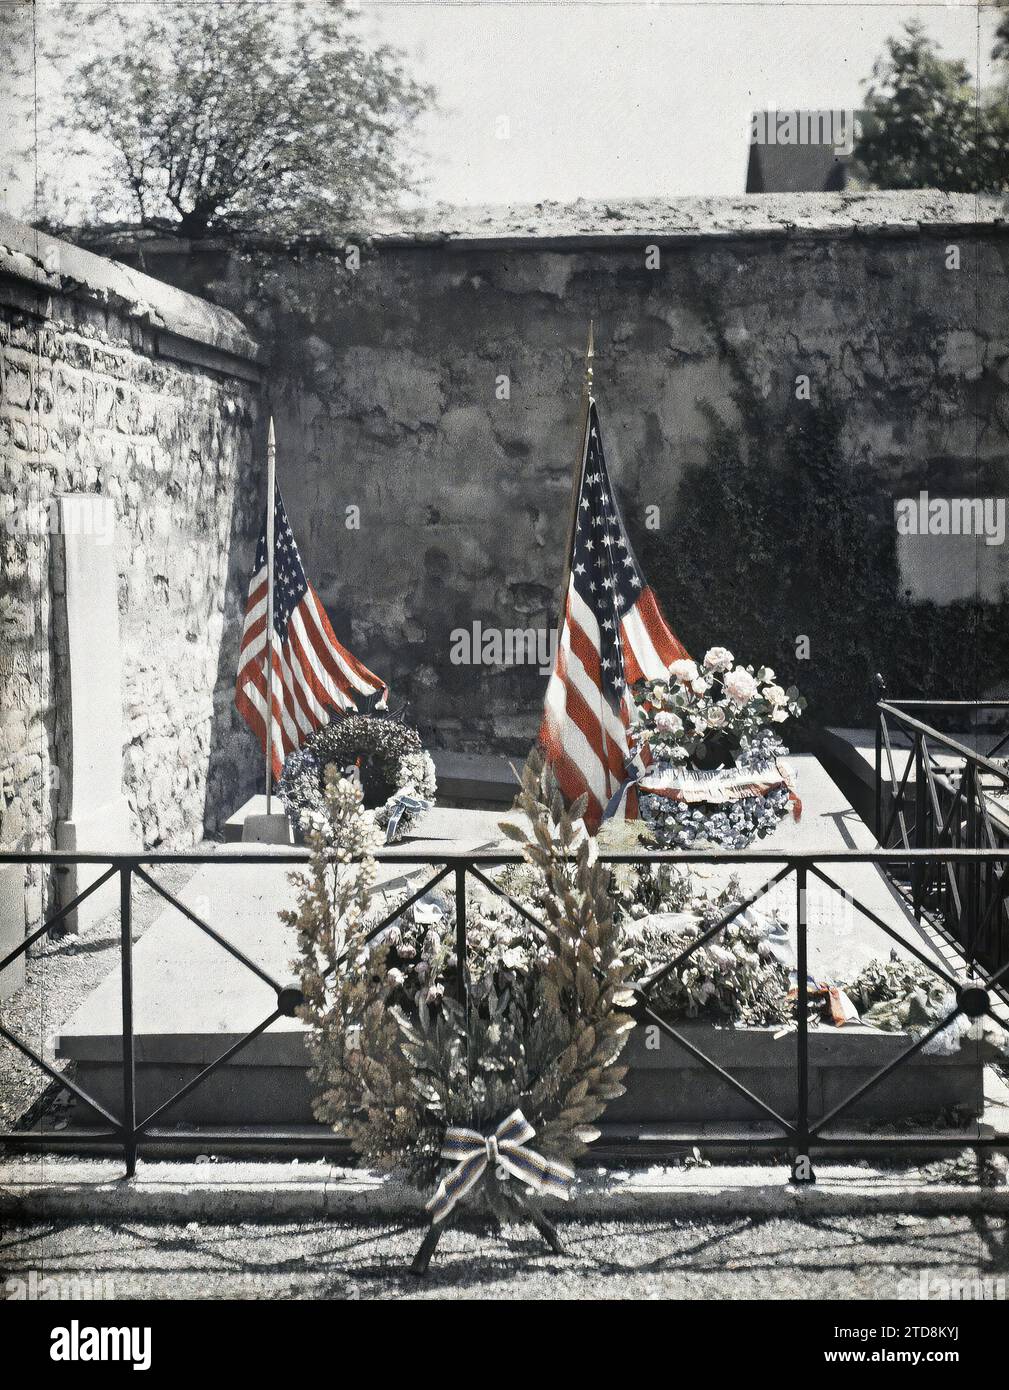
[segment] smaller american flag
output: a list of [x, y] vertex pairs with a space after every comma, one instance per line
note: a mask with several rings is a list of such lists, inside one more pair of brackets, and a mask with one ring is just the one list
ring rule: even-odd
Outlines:
[[[613, 797], [628, 777], [630, 760], [628, 731], [635, 714], [628, 688], [641, 678], [662, 679], [672, 662], [688, 654], [666, 623], [654, 594], [645, 579], [627, 537], [606, 468], [596, 403], [590, 399], [585, 433], [569, 581], [558, 649], [547, 691], [539, 739], [565, 798], [570, 802], [587, 793], [586, 825], [595, 831]], [[636, 796], [628, 795], [623, 813], [630, 819], [637, 815]]]
[[[319, 598], [307, 579], [279, 491], [276, 487], [274, 521], [274, 572], [272, 666], [272, 738], [271, 755], [273, 776], [279, 779], [285, 759], [314, 731], [330, 722], [330, 711], [341, 713], [357, 709], [357, 698], [381, 692], [380, 708], [388, 697], [388, 687], [339, 643]], [[268, 595], [266, 515], [265, 511], [249, 591], [241, 646], [235, 700], [236, 707], [266, 751], [266, 692], [265, 659]]]

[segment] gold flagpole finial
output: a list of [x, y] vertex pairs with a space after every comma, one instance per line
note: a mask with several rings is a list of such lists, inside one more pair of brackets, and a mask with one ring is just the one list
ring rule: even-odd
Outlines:
[[586, 356], [585, 379], [586, 392], [590, 397], [593, 392], [594, 332], [594, 322], [590, 318]]

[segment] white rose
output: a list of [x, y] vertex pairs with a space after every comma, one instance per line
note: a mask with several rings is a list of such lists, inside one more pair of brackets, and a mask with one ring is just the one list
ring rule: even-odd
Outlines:
[[680, 659], [671, 664], [668, 674], [677, 680], [686, 683], [694, 682], [698, 675], [698, 669], [695, 662], [689, 659]]
[[670, 712], [662, 711], [655, 715], [654, 723], [657, 730], [663, 733], [677, 733], [681, 731], [683, 726], [682, 721], [678, 716]]
[[691, 688], [696, 695], [703, 695], [708, 691], [710, 682], [701, 676], [699, 676], [690, 682]]
[[774, 706], [782, 706], [788, 703], [787, 696], [783, 688], [775, 684], [770, 684], [765, 686], [761, 693], [764, 699], [768, 700]]
[[719, 728], [724, 726], [726, 722], [726, 713], [723, 707], [716, 705], [707, 712], [707, 723], [709, 728]]
[[737, 666], [734, 670], [727, 673], [723, 680], [723, 686], [727, 695], [739, 706], [745, 705], [758, 694], [758, 686], [753, 676], [742, 667]]
[[706, 670], [718, 672], [728, 671], [732, 667], [734, 660], [733, 654], [725, 648], [720, 646], [712, 646], [704, 656], [703, 663]]
[[787, 708], [779, 707], [775, 707], [771, 712], [770, 717], [773, 722], [784, 722], [789, 717]]

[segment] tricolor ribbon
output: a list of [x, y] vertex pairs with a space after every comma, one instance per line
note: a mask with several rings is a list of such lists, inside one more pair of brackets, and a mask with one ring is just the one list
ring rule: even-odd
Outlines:
[[409, 812], [416, 815], [431, 809], [433, 802], [404, 792], [399, 794], [393, 802], [390, 809], [386, 830], [385, 843], [390, 844], [396, 841], [400, 822], [405, 812]]
[[575, 1175], [570, 1165], [546, 1158], [524, 1146], [535, 1136], [535, 1130], [518, 1108], [487, 1137], [469, 1128], [448, 1127], [440, 1156], [457, 1165], [440, 1183], [437, 1190], [426, 1206], [433, 1224], [443, 1220], [460, 1200], [480, 1181], [489, 1165], [494, 1165], [498, 1178], [515, 1177], [538, 1193], [568, 1200]]

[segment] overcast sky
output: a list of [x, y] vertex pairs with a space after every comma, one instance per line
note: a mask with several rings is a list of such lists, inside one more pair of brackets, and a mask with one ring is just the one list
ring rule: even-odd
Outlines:
[[[904, 5], [855, 3], [624, 3], [620, 0], [565, 3], [408, 4], [384, 2], [360, 6], [376, 33], [411, 52], [418, 72], [440, 90], [439, 112], [425, 120], [422, 132], [434, 196], [453, 202], [512, 202], [556, 198], [738, 193], [745, 187], [748, 116], [755, 109], [858, 108], [860, 88], [889, 37], [909, 18], [920, 18], [948, 56], [961, 57], [976, 72], [979, 41], [986, 65], [995, 19], [969, 4]], [[509, 117], [510, 139], [496, 138], [498, 116]]]
[[[428, 175], [424, 201], [508, 203], [586, 197], [738, 193], [744, 188], [748, 113], [758, 108], [857, 108], [865, 78], [888, 38], [909, 18], [919, 18], [949, 57], [959, 57], [984, 75], [995, 20], [969, 3], [902, 5], [841, 0], [795, 3], [685, 3], [681, 0], [363, 0], [357, 5], [365, 31], [406, 50], [415, 74], [438, 89], [438, 105], [417, 130], [420, 172]], [[80, 16], [77, 47], [100, 41], [103, 0], [87, 5], [42, 0], [35, 12], [40, 31], [53, 11]], [[0, 93], [2, 129], [25, 129], [32, 119], [33, 84], [30, 78]], [[7, 201], [15, 211], [26, 212], [32, 183], [26, 159], [20, 175], [6, 182]], [[42, 124], [58, 99], [54, 74], [39, 68], [37, 87]]]

